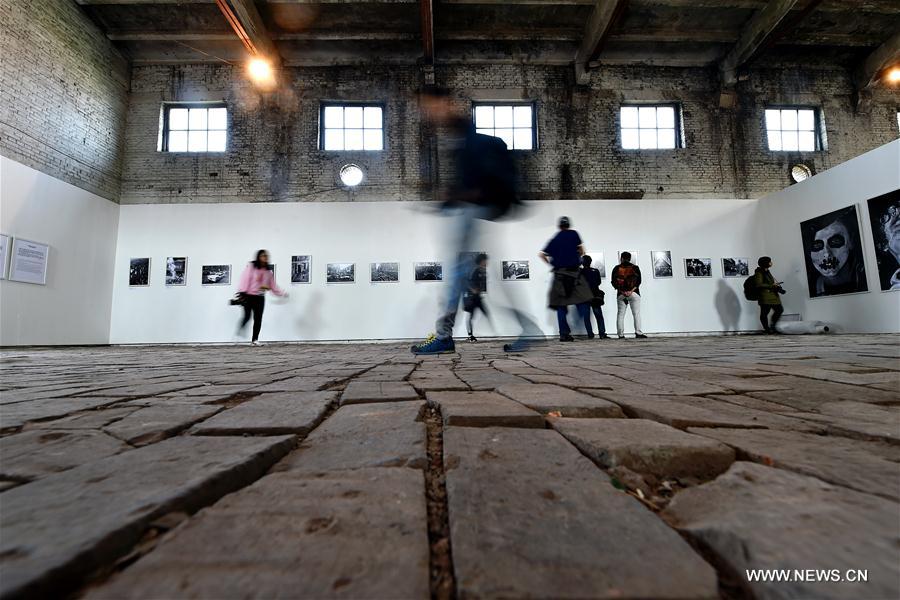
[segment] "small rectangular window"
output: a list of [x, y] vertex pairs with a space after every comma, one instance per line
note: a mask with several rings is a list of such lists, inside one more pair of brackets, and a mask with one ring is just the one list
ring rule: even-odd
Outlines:
[[380, 151], [384, 149], [383, 109], [381, 105], [363, 104], [348, 104], [322, 103], [320, 119], [320, 149], [328, 151]]
[[199, 103], [195, 104], [168, 104], [164, 106], [162, 143], [161, 150], [167, 152], [225, 152], [227, 144], [227, 107], [223, 104]]
[[510, 150], [532, 150], [536, 149], [535, 122], [535, 112], [533, 103], [475, 103], [473, 107], [473, 116], [476, 132], [502, 139]]
[[676, 105], [634, 105], [620, 107], [621, 148], [628, 150], [649, 149], [673, 149], [683, 147], [681, 129], [680, 107]]
[[822, 149], [820, 125], [816, 109], [795, 107], [796, 108], [771, 108], [765, 110], [765, 121], [768, 145], [769, 151], [795, 151], [810, 152]]

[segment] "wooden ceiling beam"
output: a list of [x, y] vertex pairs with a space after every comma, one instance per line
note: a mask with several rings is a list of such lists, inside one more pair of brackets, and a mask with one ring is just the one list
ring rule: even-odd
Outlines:
[[612, 28], [625, 11], [627, 0], [596, 0], [592, 14], [586, 26], [582, 42], [576, 54], [574, 62], [576, 82], [580, 84], [586, 84], [589, 80], [589, 63], [595, 60], [600, 54]]

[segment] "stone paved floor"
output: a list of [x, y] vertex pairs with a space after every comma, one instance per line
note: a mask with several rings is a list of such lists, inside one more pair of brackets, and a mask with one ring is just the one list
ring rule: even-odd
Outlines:
[[[76, 595], [90, 598], [460, 598], [492, 597], [725, 598], [900, 598], [900, 340], [897, 336], [663, 338], [635, 341], [546, 343], [523, 355], [503, 355], [499, 342], [459, 345], [457, 354], [416, 359], [401, 345], [270, 345], [262, 348], [200, 346], [3, 350], [0, 371], [0, 598]], [[746, 569], [818, 569], [829, 573], [791, 573], [783, 582], [749, 582]], [[796, 577], [845, 577], [866, 570], [867, 582], [799, 582]]]

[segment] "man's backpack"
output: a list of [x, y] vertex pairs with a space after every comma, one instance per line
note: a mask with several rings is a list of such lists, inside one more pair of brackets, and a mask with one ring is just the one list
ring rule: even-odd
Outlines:
[[743, 289], [745, 298], [749, 301], [759, 301], [759, 289], [756, 285], [755, 274], [746, 278], [743, 283]]

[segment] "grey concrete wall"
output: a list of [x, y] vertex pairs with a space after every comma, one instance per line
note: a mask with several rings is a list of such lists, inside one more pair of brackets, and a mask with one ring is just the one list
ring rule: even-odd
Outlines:
[[110, 200], [118, 200], [120, 185], [129, 74], [126, 61], [72, 0], [0, 0], [0, 153], [14, 160]]
[[[900, 102], [897, 92], [877, 92], [865, 114], [855, 111], [849, 74], [843, 67], [819, 66], [757, 68], [751, 81], [741, 84], [738, 110], [719, 109], [716, 73], [713, 69], [606, 67], [594, 73], [589, 86], [574, 86], [570, 67], [495, 65], [437, 67], [437, 81], [457, 90], [460, 106], [467, 107], [472, 99], [528, 99], [538, 102], [539, 149], [517, 154], [527, 193], [534, 198], [754, 198], [789, 185], [788, 166], [802, 159], [819, 172], [897, 138], [896, 110]], [[122, 203], [415, 200], [428, 199], [431, 170], [447, 178], [445, 152], [431, 153], [417, 113], [415, 93], [421, 78], [415, 67], [327, 68], [288, 68], [280, 92], [262, 94], [255, 90], [237, 66], [135, 67], [129, 109], [122, 196]], [[229, 150], [221, 155], [164, 154], [156, 151], [162, 101], [225, 100], [230, 108]], [[325, 152], [318, 150], [318, 113], [321, 100], [379, 101], [386, 104], [386, 146], [383, 152]], [[618, 109], [623, 102], [680, 102], [683, 108], [686, 147], [675, 151], [627, 151], [620, 149]], [[797, 103], [821, 106], [828, 138], [828, 150], [814, 153], [772, 153], [766, 149], [763, 121], [764, 107], [773, 103]], [[346, 162], [356, 162], [367, 168], [368, 180], [352, 195], [337, 186], [337, 169]]]

